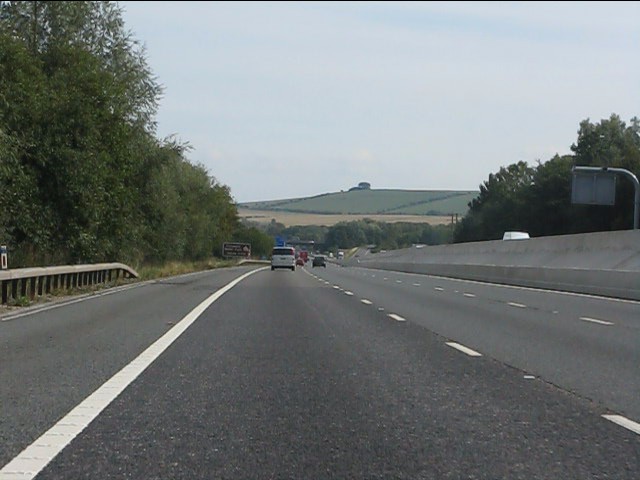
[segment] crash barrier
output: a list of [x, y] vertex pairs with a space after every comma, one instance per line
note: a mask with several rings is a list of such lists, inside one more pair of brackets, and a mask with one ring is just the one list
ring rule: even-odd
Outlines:
[[429, 246], [418, 245], [410, 248], [375, 254], [360, 251], [348, 261], [349, 265], [432, 275], [513, 285], [609, 296], [629, 299], [640, 300], [640, 231], [605, 232], [534, 238], [523, 240], [475, 242], [460, 244]]
[[41, 296], [49, 293], [53, 290], [74, 288], [106, 283], [123, 278], [139, 278], [138, 273], [127, 265], [120, 263], [104, 263], [100, 264], [24, 268], [0, 271], [1, 294], [2, 304], [8, 303], [9, 298], [28, 297], [32, 299], [37, 295]]

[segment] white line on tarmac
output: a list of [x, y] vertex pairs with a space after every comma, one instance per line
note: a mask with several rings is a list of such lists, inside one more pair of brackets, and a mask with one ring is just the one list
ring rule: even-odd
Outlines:
[[597, 324], [610, 326], [615, 324], [612, 322], [602, 320], [588, 317], [580, 317], [580, 320]]
[[441, 287], [434, 287], [434, 290], [439, 291], [443, 291], [445, 290]]
[[467, 347], [462, 345], [455, 342], [446, 342], [447, 345], [466, 354], [470, 356], [477, 357], [482, 356], [482, 354]]
[[418, 287], [422, 285], [418, 283], [413, 283], [413, 287], [414, 286]]
[[606, 419], [623, 427], [639, 435], [640, 435], [640, 424], [626, 418], [626, 417], [618, 415], [601, 415]]
[[370, 300], [366, 299], [361, 299], [361, 302], [364, 304], [368, 305], [372, 305], [372, 302]]
[[334, 285], [333, 288], [335, 289], [339, 289], [342, 287], [337, 286], [339, 285]]
[[345, 295], [352, 296], [353, 296], [353, 293], [350, 291], [344, 291]]
[[527, 306], [523, 304], [512, 302], [508, 302], [508, 305], [513, 307], [520, 308], [527, 308]]
[[476, 295], [471, 293], [464, 293], [464, 295], [465, 297], [474, 298], [476, 297]]
[[402, 322], [406, 321], [406, 319], [396, 314], [395, 314], [391, 313], [393, 314], [388, 314], [388, 318], [389, 317], [397, 321]]
[[131, 362], [113, 376], [19, 454], [0, 470], [0, 480], [31, 480], [101, 413], [107, 406], [197, 320], [206, 309], [228, 291], [249, 276], [269, 268], [265, 267], [250, 271], [237, 278], [215, 292], [197, 306], [168, 331]]
[[99, 293], [90, 293], [71, 300], [63, 300], [59, 302], [39, 308], [34, 308], [27, 311], [14, 314], [10, 314], [4, 317], [0, 318], [0, 321], [9, 321], [26, 316], [31, 315], [50, 310], [64, 306], [70, 305], [125, 291], [147, 285], [155, 282], [155, 280], [149, 280], [149, 281], [118, 287], [114, 287]]
[[[580, 293], [549, 289], [500, 284], [484, 281], [462, 279], [440, 276], [442, 275], [424, 274], [402, 272], [403, 275], [426, 277], [453, 282], [469, 283], [471, 284], [491, 286], [493, 287], [538, 292], [568, 296], [573, 296], [589, 298], [611, 302], [622, 303], [626, 303], [640, 305], [640, 301], [618, 298], [607, 297], [600, 295]], [[377, 269], [370, 269], [374, 271], [384, 272], [389, 270]]]

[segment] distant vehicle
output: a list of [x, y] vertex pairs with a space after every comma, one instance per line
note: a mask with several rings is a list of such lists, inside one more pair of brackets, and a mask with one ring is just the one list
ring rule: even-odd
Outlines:
[[337, 259], [339, 260], [344, 259], [344, 253], [343, 251], [339, 251], [337, 254]]
[[326, 267], [326, 260], [324, 256], [320, 255], [313, 257], [312, 267], [313, 265], [313, 267], [320, 266], [327, 268]]
[[307, 263], [308, 261], [308, 251], [304, 250], [299, 253], [299, 259], [300, 257], [303, 261], [303, 263]]
[[300, 258], [296, 259], [296, 266], [304, 266], [304, 262], [305, 263], [302, 257], [298, 257]]
[[271, 266], [272, 271], [278, 268], [283, 268], [290, 269], [294, 272], [296, 267], [296, 262], [295, 249], [292, 247], [276, 247], [272, 249]]
[[505, 232], [503, 236], [503, 240], [516, 240], [529, 239], [530, 237], [528, 233], [526, 232], [512, 231], [508, 231], [510, 232]]

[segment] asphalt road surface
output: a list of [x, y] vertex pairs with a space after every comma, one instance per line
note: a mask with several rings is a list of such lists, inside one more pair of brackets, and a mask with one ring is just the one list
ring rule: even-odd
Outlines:
[[218, 479], [381, 478], [432, 479], [640, 479], [640, 432], [633, 431], [640, 419], [639, 358], [640, 304], [330, 265], [326, 269], [306, 267], [295, 272], [240, 268], [213, 271], [144, 284], [35, 313], [0, 321], [0, 461], [0, 479]]

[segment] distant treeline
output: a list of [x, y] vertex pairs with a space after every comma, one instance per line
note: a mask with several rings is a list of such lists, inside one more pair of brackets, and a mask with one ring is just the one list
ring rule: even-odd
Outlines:
[[628, 177], [618, 176], [615, 206], [595, 206], [575, 205], [571, 204], [572, 170], [573, 165], [623, 168], [638, 176], [640, 172], [640, 120], [634, 116], [628, 126], [615, 113], [595, 125], [587, 119], [580, 123], [577, 142], [571, 146], [572, 155], [556, 156], [546, 162], [531, 166], [523, 161], [502, 168], [481, 185], [479, 196], [469, 204], [469, 212], [458, 225], [455, 232], [455, 242], [500, 239], [505, 231], [526, 231], [532, 236], [541, 236], [629, 229], [633, 228], [634, 196], [634, 186]]
[[271, 236], [278, 236], [288, 239], [314, 241], [317, 249], [321, 251], [333, 251], [367, 245], [375, 245], [374, 249], [394, 249], [407, 247], [416, 244], [433, 245], [452, 242], [452, 225], [440, 225], [434, 226], [424, 223], [411, 223], [403, 222], [391, 223], [381, 222], [369, 219], [355, 221], [341, 222], [330, 227], [322, 226], [298, 226], [286, 227], [274, 220], [263, 228]]
[[120, 261], [130, 263], [194, 260], [219, 254], [223, 241], [253, 241], [255, 253], [268, 253], [273, 240], [261, 231], [241, 225], [228, 187], [217, 182], [202, 165], [193, 165], [184, 157], [190, 146], [171, 139], [156, 139], [154, 120], [162, 90], [147, 64], [143, 49], [125, 29], [120, 8], [113, 2], [0, 1], [0, 243], [8, 245], [11, 267], [105, 261]]

